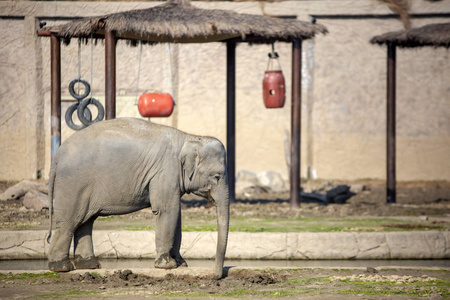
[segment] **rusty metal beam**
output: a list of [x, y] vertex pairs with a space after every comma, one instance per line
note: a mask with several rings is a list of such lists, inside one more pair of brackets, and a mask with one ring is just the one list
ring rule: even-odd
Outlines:
[[386, 137], [387, 151], [387, 197], [386, 202], [387, 204], [396, 202], [396, 46], [392, 44], [388, 44], [387, 53], [387, 127], [386, 125], [387, 133]]
[[107, 30], [105, 33], [105, 100], [106, 120], [113, 119], [116, 117], [116, 37], [114, 32]]
[[51, 155], [52, 161], [55, 156], [57, 150], [61, 144], [61, 69], [60, 40], [57, 36], [51, 34], [50, 39], [50, 45], [51, 67]]
[[290, 204], [292, 208], [300, 207], [300, 152], [301, 130], [301, 77], [302, 41], [299, 39], [294, 39], [292, 46], [292, 93], [291, 116], [291, 141], [290, 164]]
[[236, 42], [227, 42], [227, 67], [226, 71], [227, 75], [227, 168], [229, 189], [229, 193], [230, 201], [235, 201], [235, 114], [236, 106], [235, 108], [236, 70]]

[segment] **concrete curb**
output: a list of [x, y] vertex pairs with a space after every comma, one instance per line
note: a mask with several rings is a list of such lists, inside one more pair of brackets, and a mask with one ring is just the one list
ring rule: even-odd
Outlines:
[[[450, 259], [450, 231], [415, 231], [413, 232], [359, 232], [355, 233], [345, 232], [319, 233], [252, 233], [230, 232], [228, 245], [226, 259], [267, 259], [271, 260], [347, 259]], [[93, 237], [95, 253], [99, 258], [155, 258], [155, 233], [151, 231], [94, 231]], [[36, 231], [2, 231], [0, 235], [0, 259], [45, 259], [50, 246], [45, 242], [47, 232], [42, 230]], [[184, 232], [181, 250], [182, 255], [187, 259], [213, 259], [215, 255], [217, 232]]]

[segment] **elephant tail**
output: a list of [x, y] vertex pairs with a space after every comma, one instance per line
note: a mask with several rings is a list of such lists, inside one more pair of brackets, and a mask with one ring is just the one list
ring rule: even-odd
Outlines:
[[47, 236], [47, 243], [50, 243], [50, 239], [52, 235], [52, 227], [53, 221], [52, 223], [53, 217], [53, 200], [54, 184], [56, 176], [56, 169], [58, 158], [57, 160], [58, 155], [56, 155], [52, 163], [49, 176], [48, 192], [49, 204], [49, 215], [50, 225], [49, 232]]

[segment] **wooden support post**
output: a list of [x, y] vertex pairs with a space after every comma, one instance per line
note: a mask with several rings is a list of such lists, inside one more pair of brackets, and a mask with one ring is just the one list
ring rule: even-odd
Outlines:
[[388, 44], [387, 53], [387, 125], [387, 138], [386, 142], [387, 146], [387, 197], [386, 202], [387, 204], [396, 202], [396, 46], [393, 44]]
[[291, 118], [291, 142], [290, 175], [290, 204], [292, 208], [296, 208], [300, 206], [300, 156], [301, 128], [301, 61], [302, 41], [299, 39], [294, 39], [292, 50], [292, 95]]
[[50, 39], [51, 73], [51, 160], [55, 157], [57, 150], [61, 144], [61, 66], [60, 43], [60, 38], [53, 34], [51, 34]]
[[235, 82], [236, 72], [235, 68], [236, 62], [236, 42], [227, 42], [227, 111], [227, 171], [228, 175], [229, 195], [231, 203], [235, 200]]
[[116, 37], [114, 32], [107, 30], [105, 32], [105, 100], [106, 120], [113, 119], [116, 117]]

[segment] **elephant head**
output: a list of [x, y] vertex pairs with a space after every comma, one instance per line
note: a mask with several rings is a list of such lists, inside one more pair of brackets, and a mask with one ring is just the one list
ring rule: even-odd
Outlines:
[[186, 141], [183, 146], [179, 156], [181, 163], [181, 183], [186, 193], [192, 193], [205, 198], [212, 202], [216, 207], [217, 211], [218, 237], [216, 255], [216, 265], [215, 274], [216, 278], [222, 278], [223, 274], [223, 267], [228, 237], [229, 219], [229, 195], [228, 180], [226, 162], [226, 153], [224, 147], [221, 142], [214, 138], [204, 137], [200, 137], [193, 140]]

